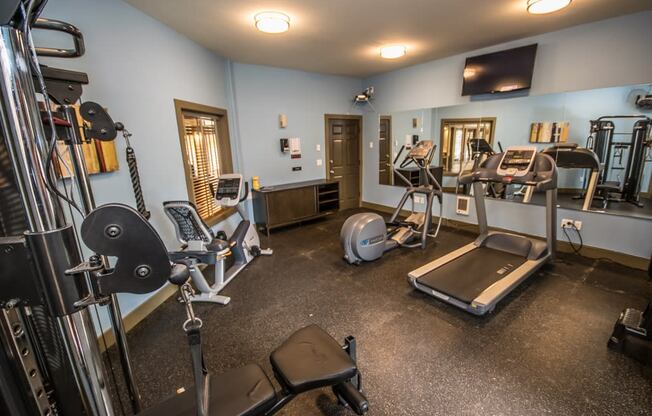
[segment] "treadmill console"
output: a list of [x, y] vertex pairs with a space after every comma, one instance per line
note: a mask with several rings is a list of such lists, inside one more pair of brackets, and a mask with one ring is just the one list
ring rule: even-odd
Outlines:
[[238, 205], [243, 195], [243, 178], [241, 174], [221, 174], [218, 180], [217, 186], [214, 193], [214, 197], [218, 205], [230, 207]]
[[527, 146], [513, 146], [508, 148], [507, 148], [503, 155], [497, 170], [497, 174], [501, 176], [520, 177], [527, 175], [530, 171], [532, 169], [537, 151], [535, 147]]

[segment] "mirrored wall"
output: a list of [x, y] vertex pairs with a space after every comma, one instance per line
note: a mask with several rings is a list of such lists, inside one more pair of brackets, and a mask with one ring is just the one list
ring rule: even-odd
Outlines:
[[[559, 207], [641, 217], [652, 218], [652, 111], [635, 105], [638, 96], [652, 93], [652, 85], [627, 86], [535, 96], [476, 100], [466, 104], [447, 107], [418, 109], [384, 114], [379, 117], [379, 156], [378, 181], [385, 185], [406, 186], [396, 171], [410, 175], [399, 167], [410, 147], [422, 140], [432, 140], [437, 148], [431, 165], [443, 168], [442, 186], [446, 192], [462, 194], [470, 192], [457, 184], [459, 175], [470, 171], [492, 153], [511, 146], [532, 145], [556, 158], [559, 166]], [[544, 204], [544, 196], [524, 189], [509, 186], [487, 195], [520, 203]]]

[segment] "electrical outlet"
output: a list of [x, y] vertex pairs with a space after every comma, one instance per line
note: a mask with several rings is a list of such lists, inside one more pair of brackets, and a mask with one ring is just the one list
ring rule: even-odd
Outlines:
[[370, 141], [369, 144], [369, 148], [372, 149], [373, 149], [374, 144], [373, 141]]
[[316, 151], [319, 151], [317, 152], [321, 151], [321, 146], [320, 144], [316, 144]]
[[568, 219], [562, 219], [561, 222], [561, 228], [573, 228], [574, 226], [574, 220]]
[[317, 159], [316, 161], [316, 165], [318, 166], [322, 166], [322, 159]]
[[562, 219], [561, 222], [561, 227], [564, 228], [569, 228], [576, 229], [577, 231], [581, 230], [582, 226], [582, 221], [578, 220], [568, 219]]
[[426, 197], [422, 196], [415, 195], [414, 198], [415, 203], [420, 204], [425, 204], [425, 198]]

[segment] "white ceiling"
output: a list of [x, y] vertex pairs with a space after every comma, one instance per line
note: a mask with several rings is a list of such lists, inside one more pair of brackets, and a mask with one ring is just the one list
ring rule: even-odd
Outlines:
[[[553, 14], [535, 16], [525, 12], [526, 0], [173, 0], [125, 0], [129, 3], [204, 46], [233, 61], [298, 69], [324, 73], [363, 77], [516, 39], [652, 8], [652, 0], [574, 0], [568, 8]], [[258, 32], [254, 27], [253, 16], [258, 12], [267, 10], [283, 11], [291, 17], [290, 32], [275, 35]], [[392, 61], [380, 59], [378, 50], [380, 46], [389, 43], [402, 43], [408, 46], [408, 56]]]

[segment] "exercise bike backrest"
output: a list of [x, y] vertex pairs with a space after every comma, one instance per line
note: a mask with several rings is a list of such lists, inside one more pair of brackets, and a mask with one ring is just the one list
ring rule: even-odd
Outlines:
[[[209, 244], [215, 239], [215, 235], [209, 226], [203, 221], [199, 215], [196, 207], [191, 201], [167, 201], [163, 203], [165, 213], [170, 219], [174, 225], [177, 238], [179, 242], [185, 246], [189, 246], [198, 242], [205, 244]], [[193, 250], [203, 250], [203, 247], [188, 247]]]
[[[178, 241], [189, 249], [200, 251], [204, 250], [216, 241], [216, 237], [220, 240], [226, 240], [226, 236], [216, 235], [213, 231], [201, 218], [196, 207], [191, 201], [168, 201], [163, 204], [165, 212], [174, 225]], [[238, 205], [248, 197], [248, 183], [243, 181], [242, 176], [238, 174], [223, 174], [218, 180], [217, 186], [211, 182], [209, 187], [217, 205], [221, 207], [230, 207], [237, 206], [240, 214], [244, 220], [244, 216]]]

